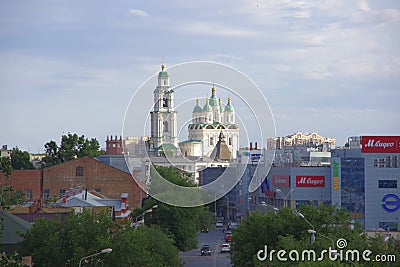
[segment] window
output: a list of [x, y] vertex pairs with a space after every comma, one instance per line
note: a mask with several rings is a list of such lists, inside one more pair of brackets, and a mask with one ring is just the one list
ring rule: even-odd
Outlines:
[[214, 138], [212, 137], [210, 137], [210, 144], [211, 146], [214, 145]]
[[163, 132], [168, 132], [168, 123], [169, 122], [165, 121], [163, 123]]
[[232, 137], [229, 137], [228, 140], [228, 145], [232, 145]]
[[60, 189], [60, 195], [59, 193], [60, 198], [65, 197], [66, 193], [66, 190], [64, 189]]
[[77, 166], [76, 169], [76, 176], [78, 177], [82, 177], [83, 175], [83, 170], [84, 170], [83, 166]]
[[397, 180], [379, 180], [378, 183], [378, 188], [397, 188]]
[[379, 222], [379, 228], [381, 228], [387, 231], [397, 231], [398, 229], [398, 227], [397, 222]]
[[45, 189], [43, 192], [43, 195], [44, 199], [48, 199], [50, 196], [50, 190], [49, 189]]
[[28, 199], [32, 199], [32, 191], [33, 190], [29, 189], [26, 191], [26, 195]]
[[168, 98], [163, 98], [163, 107], [168, 107]]
[[374, 168], [378, 168], [379, 166], [379, 161], [380, 160], [376, 159], [374, 161]]

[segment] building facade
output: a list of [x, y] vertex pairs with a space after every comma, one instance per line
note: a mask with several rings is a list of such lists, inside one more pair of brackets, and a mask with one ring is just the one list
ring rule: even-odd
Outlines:
[[400, 211], [400, 195], [399, 191], [400, 177], [400, 136], [363, 136], [349, 138], [348, 147], [337, 149], [332, 151], [332, 202], [345, 208], [350, 211], [353, 219], [358, 221], [364, 225], [366, 230], [375, 230], [379, 229], [389, 231], [399, 231]]
[[[70, 189], [79, 187], [85, 190], [91, 190], [100, 193], [106, 197], [112, 199], [119, 199], [122, 193], [128, 193], [127, 202], [131, 208], [140, 207], [142, 200], [146, 195], [129, 173], [118, 169], [94, 159], [87, 157], [73, 160], [60, 164], [37, 170], [16, 170], [12, 172], [11, 177], [7, 182], [12, 186], [14, 190], [21, 190], [26, 193], [30, 197], [31, 201], [41, 201], [41, 196], [44, 202], [53, 202], [65, 196], [66, 192]], [[0, 172], [0, 177], [4, 178], [4, 174]]]
[[[202, 108], [198, 99], [192, 113], [192, 122], [188, 126], [188, 140], [179, 144], [183, 155], [190, 156], [195, 156], [199, 157], [204, 156], [210, 157], [211, 154], [219, 139], [220, 134], [222, 132], [232, 156], [236, 159], [236, 153], [239, 149], [239, 127], [237, 123], [236, 124], [235, 111], [229, 97], [226, 106], [223, 105], [222, 100], [217, 98], [215, 87], [212, 87], [210, 99], [207, 96], [205, 105]], [[201, 151], [199, 151], [199, 144], [201, 144]]]

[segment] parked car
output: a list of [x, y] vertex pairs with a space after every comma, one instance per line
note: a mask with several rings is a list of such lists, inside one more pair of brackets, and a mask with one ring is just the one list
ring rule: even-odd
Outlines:
[[221, 221], [217, 221], [215, 225], [215, 227], [220, 228], [224, 227], [223, 226], [223, 222]]
[[208, 233], [209, 232], [208, 228], [201, 228], [200, 232], [201, 231], [203, 233]]
[[223, 243], [220, 248], [221, 248], [221, 253], [229, 252], [228, 253], [231, 251], [230, 244], [228, 243]]
[[211, 249], [209, 244], [203, 244], [200, 249], [200, 251], [202, 256], [205, 255], [211, 255]]

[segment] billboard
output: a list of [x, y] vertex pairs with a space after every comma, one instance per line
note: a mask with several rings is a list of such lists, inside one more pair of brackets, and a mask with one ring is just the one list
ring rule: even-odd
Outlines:
[[362, 136], [361, 145], [361, 149], [362, 153], [400, 153], [400, 136]]
[[296, 176], [296, 187], [325, 187], [325, 176]]
[[272, 185], [276, 187], [286, 187], [290, 186], [290, 176], [274, 175], [272, 177]]

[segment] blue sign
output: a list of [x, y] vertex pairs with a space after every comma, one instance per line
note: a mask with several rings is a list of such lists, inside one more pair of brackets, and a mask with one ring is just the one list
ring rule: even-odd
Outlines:
[[383, 204], [382, 205], [383, 209], [388, 212], [395, 212], [400, 209], [400, 197], [395, 194], [388, 194], [384, 196], [382, 200]]

